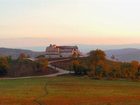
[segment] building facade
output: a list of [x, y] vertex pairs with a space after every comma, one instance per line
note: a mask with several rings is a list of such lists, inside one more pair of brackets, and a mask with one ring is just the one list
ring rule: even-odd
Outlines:
[[81, 55], [80, 54], [77, 46], [58, 46], [50, 44], [51, 45], [47, 47], [46, 50], [46, 57], [49, 58], [59, 58], [64, 57], [62, 58], [71, 57], [74, 55], [77, 56]]

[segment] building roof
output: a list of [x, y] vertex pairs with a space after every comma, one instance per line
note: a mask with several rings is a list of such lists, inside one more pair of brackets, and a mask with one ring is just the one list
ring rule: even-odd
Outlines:
[[78, 49], [78, 47], [76, 46], [56, 46], [57, 48], [64, 49]]

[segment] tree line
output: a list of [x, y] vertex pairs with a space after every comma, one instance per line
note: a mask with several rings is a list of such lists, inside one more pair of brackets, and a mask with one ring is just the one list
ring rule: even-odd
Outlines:
[[31, 75], [35, 73], [40, 72], [43, 70], [47, 70], [48, 64], [48, 59], [45, 58], [41, 56], [39, 57], [35, 60], [33, 60], [29, 59], [29, 56], [23, 53], [21, 53], [17, 59], [13, 59], [9, 56], [0, 57], [0, 76], [11, 76], [13, 77], [18, 76], [22, 76]]
[[138, 61], [124, 62], [113, 61], [106, 59], [106, 55], [104, 51], [98, 49], [90, 52], [88, 57], [82, 58], [73, 58], [72, 62], [71, 63], [71, 70], [73, 70], [76, 75], [88, 75], [90, 77], [98, 79], [103, 79], [101, 78], [110, 79], [122, 78], [135, 79], [140, 79], [140, 63]]

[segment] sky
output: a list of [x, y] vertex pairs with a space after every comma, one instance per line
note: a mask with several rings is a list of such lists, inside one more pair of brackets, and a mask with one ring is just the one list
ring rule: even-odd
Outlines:
[[[139, 44], [140, 34], [140, 1], [138, 0], [0, 0], [0, 47], [27, 46], [37, 46], [44, 45], [49, 43], [64, 44], [103, 44], [101, 45], [108, 44]], [[19, 43], [23, 41], [27, 44], [20, 45]]]

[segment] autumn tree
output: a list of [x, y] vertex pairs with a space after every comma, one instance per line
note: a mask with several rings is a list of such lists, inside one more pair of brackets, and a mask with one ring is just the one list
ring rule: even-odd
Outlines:
[[72, 58], [78, 58], [80, 55], [78, 52], [74, 51], [72, 54]]
[[97, 49], [98, 50], [92, 51], [89, 53], [90, 65], [91, 70], [89, 74], [89, 75], [97, 78], [101, 78], [106, 67], [106, 62], [105, 64], [106, 57], [105, 59], [106, 54], [101, 50]]
[[115, 62], [110, 62], [112, 63], [108, 66], [110, 66], [108, 70], [106, 71], [108, 79], [112, 79], [119, 78], [121, 75], [121, 65], [119, 63]]
[[8, 71], [10, 64], [9, 66], [8, 58], [6, 57], [0, 57], [0, 75], [3, 76], [1, 75], [6, 75]]
[[139, 64], [137, 73], [136, 74], [136, 78], [139, 79], [140, 79], [140, 64]]
[[121, 69], [122, 67], [121, 73], [121, 77], [125, 78], [129, 78], [133, 79], [137, 78], [135, 77], [138, 76], [139, 68], [139, 62], [137, 61], [133, 61], [129, 63], [128, 62], [122, 63]]
[[139, 63], [138, 61], [137, 61], [132, 61], [131, 63], [130, 76], [133, 80], [136, 76], [137, 71], [138, 73]]
[[46, 58], [41, 58], [43, 57], [39, 58], [36, 60], [36, 63], [38, 71], [45, 70], [47, 69], [48, 65], [48, 59]]
[[72, 62], [72, 69], [76, 75], [86, 75], [88, 70], [85, 64], [81, 63], [78, 59], [74, 60]]
[[97, 62], [101, 60], [105, 60], [106, 58], [105, 59], [106, 55], [105, 52], [101, 50], [97, 49], [98, 50], [94, 50], [89, 53], [89, 55], [91, 59], [91, 61], [93, 61]]
[[74, 74], [79, 74], [79, 68], [78, 68], [80, 64], [81, 63], [77, 60], [72, 60], [72, 70], [76, 73]]

